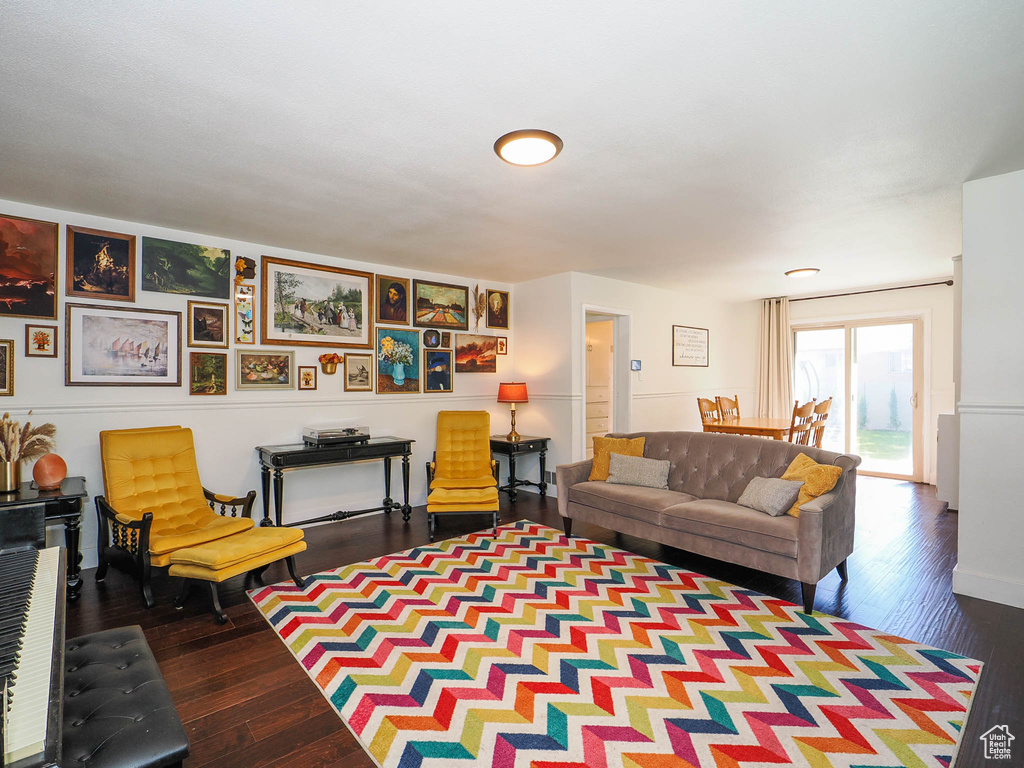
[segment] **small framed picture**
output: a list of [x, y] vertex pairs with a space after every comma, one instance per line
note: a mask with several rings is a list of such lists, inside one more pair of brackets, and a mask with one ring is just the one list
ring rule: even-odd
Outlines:
[[441, 342], [440, 346], [444, 348], [451, 348], [451, 332], [445, 331], [441, 333]]
[[507, 355], [507, 337], [499, 336], [497, 339], [497, 346], [496, 355]]
[[501, 329], [509, 329], [509, 293], [506, 291], [500, 291], [487, 289], [486, 294], [486, 325], [488, 328]]
[[227, 395], [227, 355], [222, 353], [196, 352], [190, 352], [190, 395]]
[[188, 301], [188, 345], [192, 347], [225, 348], [229, 346], [228, 330], [229, 326], [228, 317], [229, 306], [224, 304], [196, 301]]
[[414, 323], [417, 327], [461, 330], [468, 331], [469, 305], [469, 288], [465, 286], [421, 280], [413, 280], [414, 300]]
[[452, 392], [452, 350], [425, 349], [423, 353], [424, 357], [424, 368], [426, 376], [425, 392]]
[[344, 360], [344, 391], [373, 392], [373, 354], [359, 354], [347, 353]]
[[136, 236], [67, 225], [66, 230], [66, 295], [72, 296], [131, 302], [135, 301]]
[[298, 366], [298, 390], [317, 390], [317, 366]]
[[376, 321], [381, 324], [410, 325], [409, 306], [410, 283], [409, 279], [388, 276], [379, 274], [375, 276], [377, 296], [376, 309]]
[[25, 330], [25, 357], [32, 357], [56, 358], [58, 354], [57, 350], [58, 326], [27, 324]]
[[455, 358], [455, 371], [461, 373], [496, 373], [497, 337], [486, 335], [458, 333], [456, 337]]
[[255, 286], [246, 284], [236, 284], [235, 289], [234, 304], [235, 326], [235, 342], [241, 344], [255, 344], [255, 309], [254, 298]]
[[0, 340], [0, 396], [14, 396], [14, 340]]
[[630, 360], [630, 371], [641, 371], [641, 360], [637, 359]]
[[431, 329], [423, 332], [422, 340], [424, 348], [436, 348], [440, 346], [441, 340], [441, 335], [439, 331]]
[[294, 351], [281, 352], [272, 350], [236, 350], [236, 390], [295, 389], [295, 380]]

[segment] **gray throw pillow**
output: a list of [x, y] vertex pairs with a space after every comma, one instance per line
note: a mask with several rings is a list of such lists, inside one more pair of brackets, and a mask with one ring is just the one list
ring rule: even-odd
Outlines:
[[609, 456], [609, 472], [608, 483], [630, 485], [664, 489], [668, 489], [668, 476], [671, 465], [671, 461], [629, 456], [612, 452]]
[[780, 478], [773, 478], [755, 477], [749, 483], [738, 500], [738, 504], [764, 513], [773, 516], [780, 516], [786, 513], [797, 500], [803, 481], [784, 480]]

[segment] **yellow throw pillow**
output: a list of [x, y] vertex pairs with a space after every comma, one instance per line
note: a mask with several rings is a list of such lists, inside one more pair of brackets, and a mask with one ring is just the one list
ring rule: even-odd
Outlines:
[[792, 462], [782, 476], [782, 480], [792, 480], [803, 481], [797, 500], [787, 513], [795, 517], [799, 517], [800, 506], [832, 490], [835, 486], [842, 473], [842, 468], [837, 466], [819, 464], [802, 452]]
[[645, 437], [632, 439], [622, 438], [594, 437], [594, 452], [592, 468], [589, 479], [593, 481], [607, 481], [610, 473], [610, 454], [615, 453], [630, 456], [639, 457], [643, 456], [645, 444]]

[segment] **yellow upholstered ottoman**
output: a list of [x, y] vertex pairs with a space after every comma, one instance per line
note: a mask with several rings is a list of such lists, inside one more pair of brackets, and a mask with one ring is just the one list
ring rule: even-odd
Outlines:
[[181, 608], [188, 596], [193, 580], [206, 581], [210, 586], [214, 610], [220, 624], [228, 619], [220, 605], [216, 584], [243, 573], [252, 573], [257, 579], [269, 565], [285, 559], [290, 576], [299, 588], [304, 587], [304, 580], [296, 574], [293, 556], [306, 549], [303, 530], [284, 527], [261, 527], [251, 529], [234, 535], [174, 551], [170, 556], [169, 575], [184, 578], [182, 592], [175, 601], [175, 608]]
[[430, 492], [427, 499], [428, 531], [431, 542], [436, 526], [436, 515], [458, 513], [491, 513], [495, 537], [499, 508], [498, 492], [496, 486], [487, 488], [438, 488]]

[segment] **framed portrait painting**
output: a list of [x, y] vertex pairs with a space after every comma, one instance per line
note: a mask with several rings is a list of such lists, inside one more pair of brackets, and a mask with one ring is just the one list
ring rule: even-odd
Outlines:
[[381, 394], [404, 393], [418, 393], [420, 389], [420, 331], [388, 328], [378, 328], [376, 353], [377, 361], [377, 392]]
[[409, 306], [410, 282], [407, 278], [392, 277], [383, 275], [376, 275], [376, 321], [381, 324], [410, 325]]
[[468, 330], [469, 304], [469, 294], [468, 287], [420, 280], [414, 280], [414, 293], [415, 325], [419, 327], [460, 330]]
[[130, 302], [135, 302], [136, 240], [134, 236], [68, 225], [66, 229], [66, 296]]
[[235, 390], [295, 389], [295, 375], [294, 352], [289, 351], [285, 352], [273, 350], [240, 350], [236, 351], [236, 370]]
[[58, 354], [57, 348], [58, 326], [26, 324], [25, 333], [25, 357], [34, 357], [56, 358]]
[[496, 362], [498, 337], [485, 335], [469, 334], [456, 334], [455, 345], [455, 371], [462, 373], [496, 373]]
[[222, 348], [228, 348], [229, 344], [229, 305], [224, 304], [194, 301], [189, 301], [187, 314], [188, 338], [188, 346], [195, 347]]
[[371, 273], [318, 264], [263, 257], [261, 295], [263, 320], [260, 335], [264, 344], [283, 345], [329, 346], [372, 349], [374, 280]]
[[344, 391], [367, 392], [373, 392], [373, 354], [347, 353], [344, 359]]
[[181, 294], [226, 300], [230, 298], [231, 274], [232, 261], [229, 250], [150, 237], [142, 237], [142, 286], [145, 291]]
[[190, 395], [227, 395], [227, 354], [221, 353], [197, 352], [190, 352]]
[[424, 369], [426, 378], [423, 392], [440, 392], [449, 393], [453, 391], [452, 384], [452, 374], [453, 354], [452, 350], [430, 349], [424, 349]]
[[509, 329], [509, 295], [508, 291], [486, 290], [486, 325], [489, 328], [500, 329]]
[[181, 371], [181, 312], [67, 303], [65, 307], [65, 386], [180, 386], [182, 382]]
[[0, 316], [14, 316], [57, 320], [57, 304], [56, 289], [58, 224], [14, 216], [0, 216]]
[[0, 396], [14, 396], [14, 340], [0, 340]]

